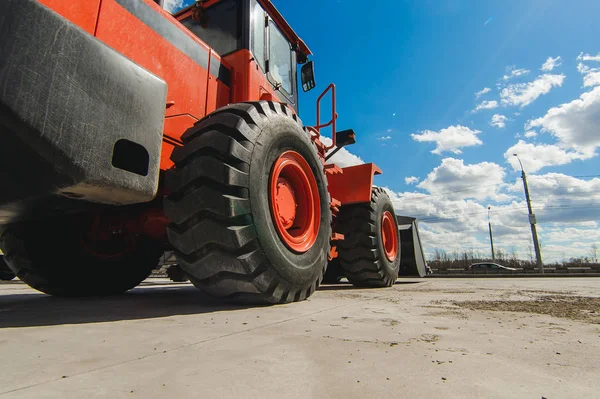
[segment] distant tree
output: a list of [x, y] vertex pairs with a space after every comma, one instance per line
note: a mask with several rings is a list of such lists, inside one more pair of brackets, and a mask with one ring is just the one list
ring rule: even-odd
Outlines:
[[456, 261], [460, 260], [460, 257], [458, 249], [454, 249], [452, 253], [451, 258], [452, 261]]
[[510, 260], [514, 262], [516, 262], [518, 259], [518, 255], [516, 247], [514, 245], [512, 246], [511, 247], [510, 256]]
[[529, 259], [531, 264], [533, 265], [534, 263], [534, 253], [533, 246], [532, 242], [528, 240], [527, 243], [527, 247]]
[[504, 261], [506, 256], [504, 251], [500, 248], [497, 248], [495, 252], [496, 252], [496, 256], [495, 254], [496, 260], [500, 261]]
[[598, 263], [598, 257], [599, 247], [597, 243], [593, 243], [591, 247], [589, 256], [592, 263], [596, 264]]

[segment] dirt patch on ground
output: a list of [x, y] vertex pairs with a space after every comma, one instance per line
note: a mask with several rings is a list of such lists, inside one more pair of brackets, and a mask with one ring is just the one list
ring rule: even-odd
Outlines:
[[420, 338], [420, 341], [431, 343], [438, 342], [440, 337], [439, 335], [435, 334], [422, 334]]
[[559, 295], [541, 296], [535, 300], [517, 301], [506, 301], [502, 300], [490, 301], [453, 301], [452, 304], [472, 310], [502, 311], [513, 312], [521, 312], [541, 314], [581, 321], [594, 324], [600, 324], [600, 298], [592, 297], [571, 296]]
[[466, 320], [468, 319], [468, 316], [464, 313], [460, 311], [456, 310], [446, 310], [442, 311], [437, 311], [429, 312], [425, 314], [426, 316], [435, 317], [446, 317], [459, 319]]

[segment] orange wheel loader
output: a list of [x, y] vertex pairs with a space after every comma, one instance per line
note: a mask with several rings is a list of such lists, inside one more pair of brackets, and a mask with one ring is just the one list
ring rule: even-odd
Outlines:
[[[0, 9], [0, 247], [10, 268], [23, 282], [44, 293], [62, 296], [116, 295], [135, 287], [151, 273], [164, 251], [175, 251], [180, 266], [194, 285], [213, 296], [249, 303], [282, 303], [303, 300], [317, 290], [329, 263], [357, 286], [384, 287], [392, 285], [399, 274], [400, 248], [397, 220], [391, 202], [384, 190], [373, 186], [373, 176], [382, 172], [373, 164], [341, 168], [327, 161], [335, 151], [356, 141], [353, 130], [336, 131], [335, 86], [330, 85], [317, 102], [316, 126], [304, 126], [298, 115], [298, 91], [315, 88], [314, 69], [310, 51], [269, 0], [200, 0], [172, 15], [156, 0], [1, 0]], [[320, 121], [321, 100], [332, 97], [332, 120]], [[332, 128], [331, 145], [321, 140], [321, 129]]]

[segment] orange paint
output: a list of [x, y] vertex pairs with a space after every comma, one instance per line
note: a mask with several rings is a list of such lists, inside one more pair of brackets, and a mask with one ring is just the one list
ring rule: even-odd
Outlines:
[[[145, 12], [156, 12], [151, 17], [163, 24], [173, 24], [170, 28], [178, 30], [197, 45], [195, 51], [207, 53], [206, 60], [191, 59], [195, 53], [185, 53], [148, 25], [114, 0], [38, 0], [132, 61], [163, 79], [168, 84], [168, 89], [160, 167], [163, 171], [174, 167], [170, 157], [175, 147], [182, 145], [180, 136], [196, 122], [215, 110], [231, 103], [263, 100], [287, 102], [273, 87], [248, 49], [239, 50], [222, 58], [178, 21], [191, 15], [191, 9], [183, 11], [174, 17], [162, 9], [153, 0], [138, 0], [141, 6], [147, 7]], [[321, 208], [315, 178], [305, 160], [297, 153], [289, 150], [278, 159], [277, 173], [271, 176], [271, 198], [273, 215], [279, 232], [286, 245], [298, 252], [304, 252], [314, 244], [319, 229]], [[368, 164], [342, 169], [327, 165], [327, 176], [331, 197], [343, 205], [370, 201], [373, 176], [382, 172], [374, 164]], [[307, 55], [312, 54], [307, 46], [296, 34], [269, 0], [258, 0], [291, 43], [301, 52]], [[214, 66], [222, 64], [232, 74], [228, 85], [215, 76]], [[324, 164], [325, 146], [319, 139], [319, 129], [308, 129]], [[154, 236], [158, 236], [167, 221], [153, 216], [153, 223], [146, 223]], [[322, 127], [331, 125], [335, 132], [335, 96], [333, 95], [333, 119]], [[335, 212], [339, 207], [338, 202], [331, 202]], [[210, 0], [207, 6], [220, 0]]]
[[50, 8], [54, 11], [77, 25], [89, 33], [93, 35], [95, 30], [101, 0], [70, 1], [60, 0], [37, 0], [42, 4]]
[[283, 242], [291, 249], [299, 253], [303, 253], [309, 250], [316, 241], [320, 225], [321, 210], [320, 205], [320, 198], [316, 181], [313, 173], [307, 161], [298, 153], [294, 151], [286, 151], [276, 160], [270, 178], [270, 204], [272, 217], [279, 235]]
[[385, 211], [382, 217], [381, 224], [381, 232], [382, 242], [385, 254], [387, 259], [392, 262], [396, 259], [398, 252], [398, 229], [394, 220], [392, 213], [388, 211]]
[[334, 198], [343, 205], [370, 202], [373, 180], [373, 176], [381, 174], [381, 170], [374, 164], [370, 163], [344, 168], [342, 168], [342, 173], [328, 174], [328, 186], [331, 197]]

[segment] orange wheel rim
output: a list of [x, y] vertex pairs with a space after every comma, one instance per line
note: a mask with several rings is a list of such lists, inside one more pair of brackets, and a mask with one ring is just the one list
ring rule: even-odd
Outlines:
[[392, 213], [386, 210], [383, 215], [381, 225], [381, 234], [384, 251], [387, 258], [391, 263], [396, 259], [398, 252], [398, 234]]
[[291, 250], [301, 253], [308, 251], [316, 241], [319, 230], [321, 213], [320, 206], [320, 199], [317, 184], [313, 173], [309, 165], [301, 155], [294, 151], [286, 151], [278, 157], [273, 167], [270, 178], [270, 205], [272, 217], [276, 228], [281, 239]]

